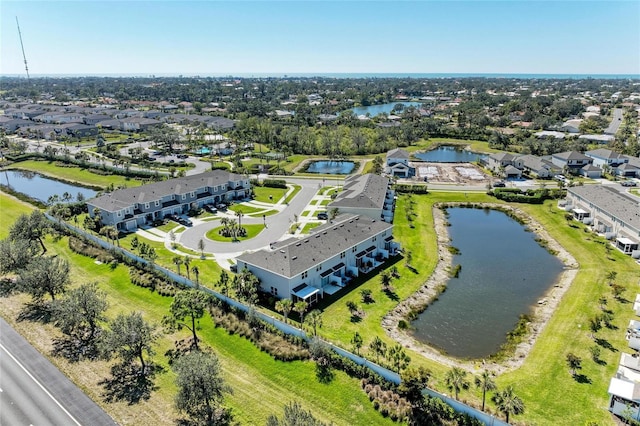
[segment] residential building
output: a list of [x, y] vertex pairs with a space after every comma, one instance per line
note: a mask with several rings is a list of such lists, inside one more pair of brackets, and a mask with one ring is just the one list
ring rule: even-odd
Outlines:
[[617, 372], [615, 376], [611, 379], [608, 391], [610, 396], [608, 409], [612, 413], [622, 417], [629, 416], [634, 419], [640, 419], [640, 359], [637, 354], [630, 354], [622, 352]]
[[409, 165], [410, 154], [405, 150], [397, 148], [387, 152], [386, 156], [385, 173], [389, 175], [404, 178], [408, 178], [415, 175], [415, 169]]
[[509, 171], [518, 174], [512, 170], [514, 168], [518, 170], [518, 172], [523, 168], [522, 161], [518, 155], [511, 154], [509, 153], [501, 152], [489, 155], [486, 160], [487, 167], [495, 173], [504, 174], [507, 166], [513, 166]]
[[552, 163], [564, 171], [566, 167], [570, 171], [577, 174], [579, 170], [586, 165], [593, 163], [593, 159], [579, 152], [575, 151], [567, 151], [563, 152], [552, 154], [551, 159]]
[[636, 198], [621, 192], [607, 185], [582, 185], [568, 188], [565, 209], [572, 212], [576, 218], [592, 226], [594, 230], [605, 235], [607, 239], [615, 241], [615, 245], [619, 250], [636, 258], [640, 258], [640, 201]]
[[539, 157], [532, 155], [521, 155], [519, 158], [522, 165], [522, 170], [526, 173], [534, 177], [541, 178], [548, 178], [560, 172], [562, 170], [550, 162], [543, 159]]
[[621, 165], [629, 162], [628, 158], [624, 155], [616, 152], [609, 149], [600, 148], [594, 150], [586, 151], [585, 155], [593, 159], [593, 165], [602, 168], [608, 168], [610, 169], [619, 167]]
[[342, 214], [331, 221], [314, 229], [310, 235], [301, 239], [294, 238], [281, 242], [272, 244], [271, 249], [243, 254], [236, 259], [238, 271], [246, 268], [260, 280], [261, 289], [277, 297], [314, 303], [325, 294], [332, 294], [344, 287], [354, 278], [382, 264], [384, 260], [396, 254], [399, 246], [393, 239], [391, 224], [365, 216], [348, 214]]
[[387, 222], [392, 222], [395, 205], [395, 192], [391, 189], [389, 179], [380, 175], [372, 174], [367, 174], [363, 175], [353, 175], [346, 178], [344, 184], [343, 190], [339, 192], [335, 199], [327, 206], [329, 210], [336, 208], [342, 213], [348, 213], [358, 215], [364, 215], [376, 220], [383, 220]]
[[250, 185], [248, 177], [219, 170], [215, 170], [200, 174], [153, 183], [139, 187], [122, 189], [97, 197], [87, 201], [89, 214], [92, 218], [98, 213], [104, 225], [111, 225], [122, 231], [132, 231], [140, 226], [171, 214], [185, 214], [195, 205], [201, 207], [207, 204], [245, 198], [249, 195]]

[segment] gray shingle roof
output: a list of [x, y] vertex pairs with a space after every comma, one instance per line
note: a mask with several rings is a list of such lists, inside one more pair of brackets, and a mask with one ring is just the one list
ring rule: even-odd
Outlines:
[[568, 192], [572, 193], [585, 200], [596, 205], [610, 216], [618, 219], [626, 223], [635, 229], [640, 230], [640, 201], [605, 185], [586, 185], [568, 188]]
[[552, 156], [560, 159], [565, 161], [572, 160], [590, 160], [591, 158], [577, 151], [568, 151], [564, 152], [558, 153], [552, 155]]
[[585, 152], [585, 156], [586, 155], [593, 158], [610, 159], [624, 159], [625, 157], [624, 155], [616, 152], [609, 149], [600, 148], [598, 149], [592, 150]]
[[276, 245], [273, 251], [263, 250], [238, 256], [237, 260], [263, 269], [282, 276], [290, 278], [310, 269], [319, 264], [387, 229], [391, 229], [393, 225], [382, 221], [377, 221], [365, 216], [360, 216], [344, 214], [337, 217], [334, 221], [316, 228], [310, 236], [283, 244]]
[[397, 148], [387, 152], [386, 157], [387, 158], [393, 158], [408, 159], [410, 158], [410, 154], [405, 150], [400, 148]]
[[383, 208], [389, 181], [386, 177], [374, 174], [366, 174], [364, 175], [356, 175], [346, 178], [343, 191], [339, 193], [334, 201], [330, 203], [328, 207], [333, 208], [349, 207], [362, 208]]
[[220, 170], [215, 170], [195, 175], [172, 179], [145, 185], [139, 187], [117, 190], [111, 193], [100, 196], [87, 201], [88, 204], [110, 212], [118, 211], [138, 203], [145, 203], [159, 200], [164, 196], [170, 194], [185, 194], [203, 187], [207, 187], [225, 185], [230, 181], [236, 181], [244, 178], [239, 175]]

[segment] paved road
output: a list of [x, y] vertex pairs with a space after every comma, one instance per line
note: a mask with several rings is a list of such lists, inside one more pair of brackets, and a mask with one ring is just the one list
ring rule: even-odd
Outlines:
[[96, 426], [117, 424], [110, 417], [32, 346], [0, 317], [0, 425], [25, 426], [33, 425], [42, 426], [47, 425], [62, 426], [85, 425]]
[[604, 134], [612, 135], [616, 134], [619, 128], [622, 123], [623, 115], [623, 108], [614, 108], [612, 115], [612, 120], [606, 130], [605, 128]]
[[[287, 235], [289, 228], [294, 221], [294, 215], [300, 215], [323, 184], [323, 179], [287, 179], [287, 182], [301, 185], [302, 188], [285, 208], [279, 213], [266, 217], [267, 228], [252, 239], [231, 244], [224, 242], [216, 242], [202, 237], [209, 230], [220, 226], [220, 220], [212, 221], [193, 226], [182, 233], [179, 238], [179, 242], [189, 248], [197, 251], [198, 241], [202, 238], [205, 243], [205, 252], [214, 253], [239, 253], [249, 250], [257, 250], [268, 246], [272, 242], [278, 241]], [[264, 222], [262, 218], [242, 217], [242, 224], [260, 224]], [[327, 186], [338, 182], [342, 185], [342, 181], [333, 180], [324, 182]]]

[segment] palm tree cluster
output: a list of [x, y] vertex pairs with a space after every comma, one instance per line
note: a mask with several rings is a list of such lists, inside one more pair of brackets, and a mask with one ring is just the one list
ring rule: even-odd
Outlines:
[[235, 219], [223, 218], [220, 221], [223, 227], [220, 231], [220, 234], [225, 237], [231, 238], [236, 241], [238, 237], [246, 236], [246, 229], [241, 226]]

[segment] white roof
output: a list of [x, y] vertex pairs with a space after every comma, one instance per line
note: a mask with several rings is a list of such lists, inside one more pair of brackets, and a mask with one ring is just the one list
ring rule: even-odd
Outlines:
[[630, 239], [624, 237], [620, 237], [616, 239], [618, 240], [617, 241], [622, 244], [629, 245], [638, 244], [638, 243]]
[[588, 212], [582, 209], [578, 208], [574, 208], [572, 211], [578, 214], [587, 214]]
[[637, 400], [638, 398], [638, 384], [634, 382], [614, 377], [611, 379], [610, 384], [608, 391], [609, 394], [615, 395], [630, 401]]

